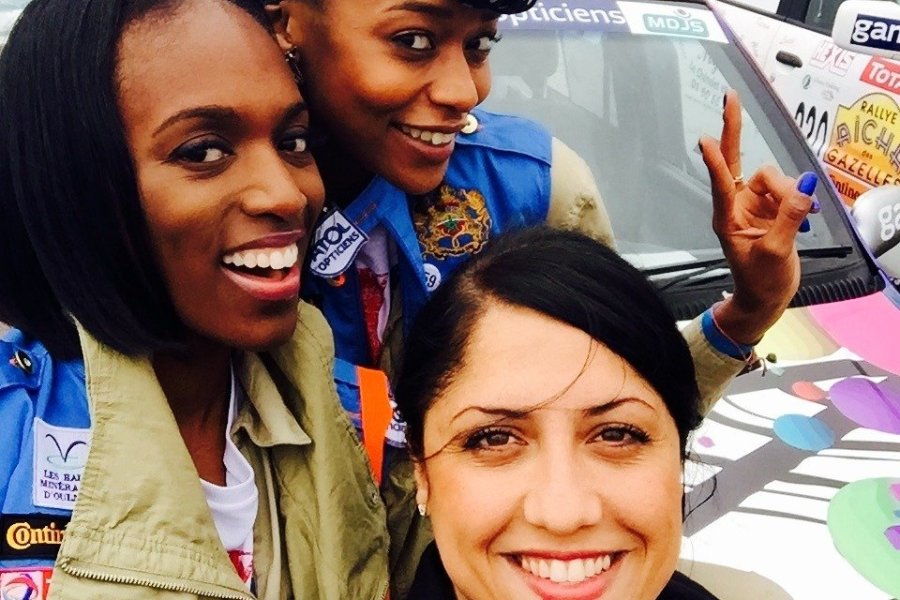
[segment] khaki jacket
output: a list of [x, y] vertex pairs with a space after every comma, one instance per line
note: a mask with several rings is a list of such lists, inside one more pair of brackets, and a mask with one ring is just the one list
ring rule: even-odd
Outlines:
[[[122, 356], [81, 332], [86, 378], [93, 425], [91, 446], [79, 496], [56, 562], [50, 590], [53, 600], [125, 600], [143, 598], [182, 600], [201, 598], [253, 599], [235, 572], [221, 544], [194, 467], [149, 361]], [[248, 355], [245, 364], [253, 381], [248, 400], [259, 419], [249, 437], [260, 444], [270, 464], [273, 496], [280, 522], [282, 567], [288, 593], [298, 600], [383, 600], [388, 588], [388, 535], [386, 509], [371, 479], [368, 461], [338, 400], [333, 383], [333, 345], [327, 324], [316, 309], [301, 303], [298, 326], [292, 340], [267, 356]], [[266, 526], [255, 528], [255, 547], [272, 546]], [[281, 445], [279, 438], [291, 435], [300, 445]], [[294, 431], [282, 432], [281, 416]]]

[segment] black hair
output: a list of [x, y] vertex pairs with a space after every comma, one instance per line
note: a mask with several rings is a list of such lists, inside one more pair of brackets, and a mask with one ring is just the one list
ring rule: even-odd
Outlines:
[[661, 396], [675, 422], [684, 459], [688, 434], [700, 424], [699, 395], [690, 351], [669, 309], [643, 274], [604, 245], [581, 234], [539, 227], [500, 236], [480, 255], [469, 261], [445, 281], [417, 316], [407, 338], [402, 369], [396, 385], [396, 402], [407, 424], [407, 443], [414, 458], [423, 459], [423, 426], [425, 413], [441, 390], [450, 385], [461, 367], [469, 339], [480, 314], [493, 302], [529, 309], [581, 330], [629, 363]]
[[459, 2], [473, 7], [477, 9], [488, 10], [501, 14], [512, 14], [524, 12], [532, 7], [536, 2], [536, 0], [458, 0]]
[[[523, 12], [531, 8], [535, 4], [537, 0], [456, 0], [459, 2], [480, 10], [487, 10], [501, 14], [513, 14]], [[262, 0], [262, 3], [270, 5], [278, 4], [283, 0]], [[321, 4], [326, 0], [309, 0], [314, 4]]]
[[[117, 47], [123, 31], [131, 23], [155, 13], [162, 16], [176, 10], [185, 0], [34, 0], [27, 5], [12, 30], [0, 58], [0, 174], [0, 319], [39, 339], [56, 358], [74, 358], [81, 354], [73, 318], [100, 341], [125, 354], [136, 355], [179, 346], [186, 331], [175, 311], [153, 253], [140, 201], [136, 178], [117, 105]], [[255, 0], [219, 0], [239, 7], [271, 32], [263, 7]]]

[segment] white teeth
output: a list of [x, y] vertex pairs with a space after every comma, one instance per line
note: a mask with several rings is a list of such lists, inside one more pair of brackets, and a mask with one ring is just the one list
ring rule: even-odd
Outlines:
[[579, 583], [585, 579], [585, 569], [583, 560], [574, 560], [568, 562], [567, 578], [570, 583]]
[[611, 560], [610, 554], [595, 558], [575, 559], [570, 561], [554, 560], [542, 560], [535, 558], [522, 557], [521, 566], [524, 570], [536, 576], [558, 583], [578, 583], [595, 576], [610, 568]]
[[276, 270], [293, 267], [297, 262], [299, 255], [299, 248], [293, 244], [287, 247], [276, 249], [256, 249], [237, 252], [225, 256], [221, 259], [224, 264], [250, 268], [270, 268]]
[[400, 128], [404, 133], [411, 137], [431, 144], [437, 146], [448, 144], [455, 139], [455, 133], [445, 133], [434, 131], [423, 130], [411, 127], [401, 124]]
[[550, 563], [550, 577], [551, 581], [559, 583], [567, 580], [568, 571], [565, 562], [558, 560], [552, 560]]

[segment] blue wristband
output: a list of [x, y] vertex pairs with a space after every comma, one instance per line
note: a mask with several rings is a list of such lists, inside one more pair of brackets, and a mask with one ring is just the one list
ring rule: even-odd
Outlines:
[[713, 318], [713, 308], [711, 307], [702, 314], [701, 321], [701, 328], [705, 337], [712, 347], [718, 351], [730, 357], [741, 360], [746, 360], [752, 355], [754, 347], [751, 345], [740, 344], [728, 338], [725, 334], [720, 331]]

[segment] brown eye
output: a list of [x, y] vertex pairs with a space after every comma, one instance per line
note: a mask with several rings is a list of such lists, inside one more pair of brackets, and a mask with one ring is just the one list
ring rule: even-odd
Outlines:
[[395, 36], [394, 40], [398, 43], [411, 50], [420, 51], [425, 51], [434, 49], [435, 45], [431, 37], [425, 33], [417, 32], [409, 32]]
[[474, 450], [485, 449], [497, 449], [508, 445], [517, 441], [512, 433], [508, 431], [500, 429], [490, 429], [488, 430], [482, 430], [470, 436], [465, 443], [465, 448]]

